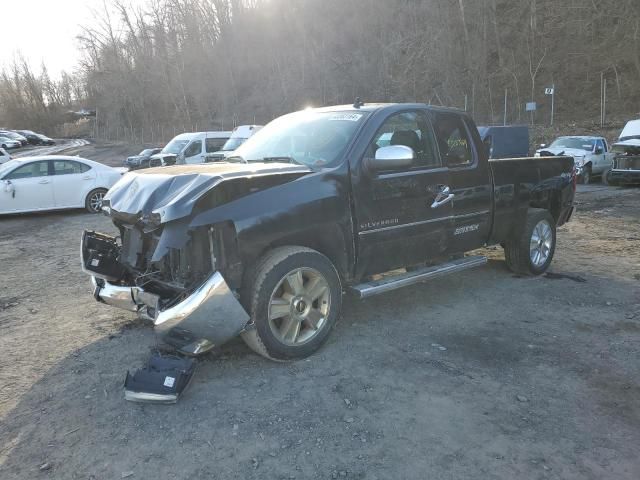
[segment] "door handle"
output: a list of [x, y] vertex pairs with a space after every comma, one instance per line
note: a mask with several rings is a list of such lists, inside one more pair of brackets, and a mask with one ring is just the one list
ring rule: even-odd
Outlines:
[[46, 184], [50, 183], [50, 181], [45, 179], [41, 180], [37, 183], [42, 184]]
[[84, 180], [90, 180], [93, 178], [90, 176], [85, 176], [81, 178]]
[[431, 205], [431, 208], [437, 208], [449, 202], [454, 198], [455, 194], [451, 193], [450, 187], [445, 185], [441, 185], [438, 193], [436, 197]]

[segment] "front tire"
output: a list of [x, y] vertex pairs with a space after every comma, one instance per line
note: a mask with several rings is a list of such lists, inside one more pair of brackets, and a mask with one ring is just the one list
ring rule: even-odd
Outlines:
[[342, 297], [341, 283], [337, 271], [328, 258], [316, 251], [302, 247], [279, 247], [266, 254], [259, 262], [247, 280], [251, 283], [243, 295], [243, 302], [249, 311], [253, 328], [242, 333], [242, 337], [249, 347], [257, 353], [269, 359], [280, 361], [301, 359], [309, 356], [318, 350], [327, 339], [340, 314]]
[[547, 270], [555, 253], [556, 237], [556, 227], [554, 217], [545, 209], [530, 209], [527, 218], [526, 223], [520, 238], [513, 239], [505, 243], [505, 259], [508, 266], [514, 273], [526, 275], [541, 275]]
[[592, 176], [592, 171], [591, 166], [588, 166], [583, 169], [583, 171], [581, 175], [581, 184], [587, 185], [591, 182]]
[[85, 202], [85, 206], [86, 210], [90, 213], [100, 213], [102, 208], [102, 201], [107, 191], [106, 189], [100, 188], [91, 191], [87, 196]]

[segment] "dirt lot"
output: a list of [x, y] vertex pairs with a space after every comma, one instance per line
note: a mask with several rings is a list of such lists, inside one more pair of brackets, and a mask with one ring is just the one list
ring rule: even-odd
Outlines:
[[[595, 186], [579, 187], [577, 212], [572, 222], [561, 228], [551, 277], [519, 278], [506, 271], [501, 248], [486, 250], [492, 260], [486, 267], [359, 302], [346, 298], [342, 319], [325, 347], [310, 359], [295, 363], [273, 363], [254, 355], [239, 339], [200, 360], [193, 384], [176, 406], [150, 406], [125, 402], [122, 387], [125, 370], [141, 366], [156, 343], [153, 332], [130, 315], [96, 303], [90, 295], [89, 280], [78, 268], [79, 233], [86, 228], [111, 231], [109, 219], [77, 211], [3, 218], [0, 227], [0, 479], [45, 478], [66, 479], [165, 478], [271, 479], [336, 478], [359, 479], [639, 479], [640, 471], [640, 190]], [[117, 164], [127, 147], [76, 147], [76, 153]]]

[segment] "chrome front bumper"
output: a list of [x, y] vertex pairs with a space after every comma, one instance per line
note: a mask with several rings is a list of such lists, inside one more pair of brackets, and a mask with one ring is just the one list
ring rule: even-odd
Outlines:
[[249, 316], [237, 300], [220, 273], [216, 272], [189, 296], [177, 304], [164, 310], [159, 309], [159, 297], [136, 286], [118, 286], [92, 275], [93, 293], [96, 300], [112, 306], [137, 313], [142, 317], [153, 322], [156, 330], [164, 341], [172, 345], [185, 354], [195, 355], [206, 352], [213, 347], [224, 343], [239, 334], [249, 322]]

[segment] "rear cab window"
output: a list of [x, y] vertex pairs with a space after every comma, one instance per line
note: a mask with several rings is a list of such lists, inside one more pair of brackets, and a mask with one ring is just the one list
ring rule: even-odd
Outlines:
[[440, 154], [447, 166], [452, 167], [463, 167], [472, 165], [474, 162], [474, 154], [471, 139], [462, 116], [457, 114], [444, 112], [434, 112], [434, 127]]

